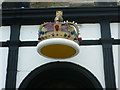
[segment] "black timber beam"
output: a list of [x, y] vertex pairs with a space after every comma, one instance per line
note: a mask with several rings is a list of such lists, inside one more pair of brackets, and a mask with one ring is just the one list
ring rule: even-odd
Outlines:
[[106, 41], [111, 38], [110, 25], [110, 23], [109, 22], [105, 20], [106, 21], [104, 21], [100, 23], [101, 27], [101, 39], [103, 52], [104, 68], [105, 80], [106, 90], [111, 90], [109, 89], [116, 90], [116, 81], [115, 76], [114, 63], [113, 54], [112, 47], [112, 43], [113, 41], [112, 40], [108, 42]]
[[120, 18], [119, 11], [120, 6], [108, 6], [104, 7], [94, 6], [89, 6], [87, 7], [67, 7], [51, 8], [24, 8], [8, 9], [2, 9], [2, 24], [3, 26], [7, 25], [11, 25], [13, 23], [18, 22], [23, 25], [32, 25], [30, 24], [36, 25], [34, 24], [38, 25], [45, 22], [53, 21], [55, 16], [56, 11], [61, 10], [62, 10], [64, 14], [63, 15], [64, 20], [74, 21], [78, 23], [98, 23], [103, 20], [107, 20], [109, 22], [120, 22], [120, 19], [117, 18]]
[[[10, 90], [8, 89], [16, 90], [16, 82], [17, 68], [18, 58], [18, 54], [19, 46], [17, 44], [13, 43], [12, 43], [10, 44], [9, 45], [9, 50], [8, 59], [7, 68], [6, 79], [5, 90]], [[11, 42], [15, 42], [15, 41], [19, 40], [20, 30], [20, 25], [19, 24], [15, 24], [11, 26], [11, 31], [10, 40]]]
[[[101, 40], [83, 40], [79, 42], [80, 47], [81, 46], [88, 45], [102, 45], [103, 42], [107, 43], [112, 42], [112, 45], [120, 45], [120, 39], [116, 39], [110, 38], [112, 39], [104, 40], [99, 39]], [[18, 45], [20, 47], [24, 47], [28, 46], [26, 47], [33, 46], [37, 46], [38, 42], [39, 41], [9, 41], [5, 42], [0, 42], [2, 48], [3, 47], [8, 47], [12, 45], [10, 44]]]

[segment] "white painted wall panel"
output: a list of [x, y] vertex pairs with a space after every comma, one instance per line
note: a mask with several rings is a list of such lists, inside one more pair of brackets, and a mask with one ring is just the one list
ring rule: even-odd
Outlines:
[[0, 41], [5, 41], [10, 40], [10, 26], [1, 26], [0, 29]]
[[120, 60], [119, 62], [120, 58], [120, 54], [119, 56], [120, 52], [120, 44], [118, 47], [118, 69], [119, 67], [118, 72], [118, 87], [120, 90]]
[[0, 89], [5, 88], [5, 87], [6, 73], [7, 64], [8, 54], [8, 48], [0, 47]]
[[17, 73], [17, 77], [16, 88], [19, 88], [20, 83], [24, 80], [24, 78], [31, 72], [24, 71], [20, 71]]
[[115, 71], [116, 81], [117, 89], [118, 87], [118, 45], [113, 45], [113, 55], [114, 61]]
[[36, 47], [21, 47], [19, 48], [18, 63], [18, 70], [22, 71], [20, 70], [25, 71], [30, 71], [39, 66], [50, 61], [52, 61], [48, 59], [43, 57], [44, 56], [40, 56], [37, 52]]
[[[72, 58], [63, 60], [62, 61], [72, 62], [80, 65], [84, 67], [93, 73], [98, 79], [101, 83], [103, 87], [105, 87], [104, 80], [103, 62], [102, 47], [100, 46], [82, 46], [80, 47], [80, 51], [79, 55], [76, 56]], [[48, 59], [39, 55], [36, 50], [36, 47], [20, 47], [19, 51], [18, 68], [19, 73], [25, 72], [29, 72], [33, 70], [37, 67], [50, 62], [58, 61], [59, 60]], [[24, 79], [22, 78], [26, 76], [23, 76], [19, 79], [18, 79], [17, 83], [18, 85], [16, 86], [19, 86], [21, 80], [20, 79]], [[18, 75], [17, 77], [19, 77]]]
[[21, 26], [20, 33], [20, 40], [23, 41], [37, 41], [38, 39], [38, 35], [37, 35], [40, 25], [26, 25], [28, 26], [24, 25], [26, 26]]
[[[118, 39], [118, 30], [119, 28], [117, 27], [120, 27], [120, 23], [112, 23], [110, 24], [111, 32], [111, 37], [115, 39]], [[120, 38], [119, 37], [119, 39], [120, 39]]]
[[97, 39], [101, 38], [100, 28], [100, 24], [96, 24], [98, 23], [94, 24], [80, 24], [79, 28], [80, 26], [80, 29], [81, 35], [84, 41], [85, 40], [97, 40], [95, 39], [99, 40]]

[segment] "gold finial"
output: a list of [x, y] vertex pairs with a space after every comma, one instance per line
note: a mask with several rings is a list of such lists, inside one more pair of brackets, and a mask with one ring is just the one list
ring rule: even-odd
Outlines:
[[56, 22], [63, 22], [63, 17], [62, 19], [63, 12], [61, 11], [56, 11], [56, 16], [54, 20]]
[[56, 16], [62, 16], [63, 14], [63, 12], [61, 11], [56, 11]]

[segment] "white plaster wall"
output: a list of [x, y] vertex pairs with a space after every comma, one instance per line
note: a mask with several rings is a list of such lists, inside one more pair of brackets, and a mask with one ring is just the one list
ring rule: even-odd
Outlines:
[[79, 26], [82, 38], [84, 39], [82, 40], [99, 40], [97, 39], [101, 38], [100, 28], [100, 24], [96, 23], [94, 24], [80, 24]]
[[5, 88], [6, 72], [7, 64], [8, 54], [8, 48], [4, 47], [6, 48], [0, 47], [0, 89]]
[[120, 39], [118, 36], [118, 28], [119, 30], [118, 26], [120, 26], [120, 23], [110, 23], [111, 33], [111, 37], [115, 39], [119, 39], [118, 38]]
[[115, 71], [116, 81], [117, 89], [118, 87], [118, 45], [113, 45], [113, 55], [114, 61]]
[[120, 44], [118, 47], [118, 69], [119, 67], [118, 72], [118, 87], [120, 90], [120, 60], [119, 62], [120, 58], [120, 54], [119, 56], [120, 52]]
[[0, 27], [0, 41], [5, 41], [10, 40], [10, 26], [4, 26]]
[[20, 33], [20, 40], [23, 41], [37, 41], [38, 39], [38, 35], [37, 35], [40, 25], [26, 25], [28, 26], [24, 25], [26, 26], [22, 25], [20, 31], [21, 35]]

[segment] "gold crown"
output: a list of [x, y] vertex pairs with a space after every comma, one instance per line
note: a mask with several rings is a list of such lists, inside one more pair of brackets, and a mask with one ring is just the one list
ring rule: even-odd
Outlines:
[[41, 41], [46, 39], [55, 38], [63, 38], [72, 40], [78, 43], [78, 39], [79, 41], [78, 37], [79, 33], [79, 29], [76, 23], [72, 22], [67, 22], [69, 21], [64, 22], [66, 21], [63, 22], [63, 20], [62, 16], [63, 12], [61, 11], [57, 11], [56, 14], [56, 16], [54, 20], [56, 22], [48, 22], [41, 25], [38, 33], [38, 38], [39, 36], [38, 40]]

